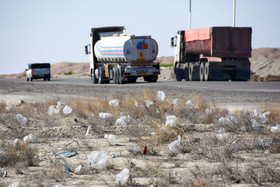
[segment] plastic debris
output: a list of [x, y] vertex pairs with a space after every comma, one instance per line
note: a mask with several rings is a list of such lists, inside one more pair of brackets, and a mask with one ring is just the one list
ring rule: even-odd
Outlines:
[[116, 184], [125, 185], [127, 182], [129, 178], [129, 171], [126, 167], [123, 171], [116, 176], [116, 180], [115, 182]]
[[18, 181], [13, 183], [9, 185], [7, 186], [9, 187], [20, 187], [21, 186], [19, 182]]
[[112, 107], [117, 107], [119, 104], [119, 100], [118, 99], [114, 99], [114, 100], [109, 101], [109, 105]]
[[149, 100], [144, 100], [145, 103], [147, 108], [149, 108], [152, 104], [153, 106], [154, 102]]
[[72, 108], [69, 106], [65, 106], [63, 110], [63, 113], [66, 114], [70, 114], [72, 112]]
[[172, 126], [176, 126], [177, 122], [177, 117], [174, 115], [168, 115], [167, 117], [166, 115], [166, 120], [165, 125]]
[[208, 108], [206, 110], [205, 108], [205, 113], [208, 115], [212, 114], [212, 110]]
[[179, 99], [173, 99], [172, 103], [173, 105], [177, 105]]
[[254, 119], [251, 119], [252, 127], [253, 129], [259, 131], [257, 130], [261, 130], [262, 127], [259, 123], [259, 122]]
[[271, 127], [270, 131], [274, 133], [280, 133], [280, 125], [276, 125], [276, 126]]
[[6, 111], [11, 111], [12, 107], [13, 106], [9, 105], [5, 107]]
[[36, 139], [36, 136], [32, 134], [30, 134], [28, 135], [23, 138], [24, 142], [25, 143], [29, 142], [30, 143], [34, 143]]
[[90, 167], [92, 167], [96, 169], [102, 169], [106, 166], [107, 158], [107, 153], [104, 151], [93, 151], [88, 157], [88, 162]]
[[26, 118], [21, 114], [17, 114], [16, 117], [17, 120], [20, 125], [25, 125], [27, 122], [28, 121], [27, 118]]
[[178, 134], [178, 139], [169, 144], [168, 145], [170, 151], [174, 153], [178, 152], [180, 147], [181, 136], [179, 135]]
[[7, 172], [4, 168], [0, 168], [0, 177], [5, 178], [7, 176]]
[[82, 167], [82, 165], [80, 165], [75, 169], [75, 173], [81, 172], [80, 171]]
[[226, 140], [228, 138], [228, 134], [224, 134], [220, 133], [221, 134], [216, 134], [216, 138], [219, 140]]
[[186, 102], [186, 106], [191, 107], [193, 107], [194, 106], [191, 100], [189, 100]]
[[141, 108], [145, 108], [145, 106], [144, 105], [140, 105], [136, 100], [135, 102], [135, 106]]
[[158, 101], [163, 102], [165, 101], [165, 93], [162, 91], [158, 91], [157, 98]]
[[114, 117], [111, 113], [101, 113], [103, 112], [99, 113], [99, 117], [103, 119], [106, 119]]
[[15, 139], [13, 142], [13, 146], [16, 147], [18, 145], [19, 141], [19, 139]]
[[147, 152], [147, 145], [145, 145], [143, 150], [142, 153], [144, 156]]
[[264, 124], [269, 122], [268, 118], [265, 116], [270, 114], [270, 112], [268, 112], [262, 113], [259, 109], [255, 109], [254, 111], [253, 109], [253, 113], [251, 117], [257, 119], [258, 121], [259, 119], [261, 123]]
[[48, 114], [51, 115], [58, 113], [57, 112], [56, 108], [54, 107], [56, 106], [50, 106], [48, 109]]
[[78, 152], [76, 151], [72, 152], [64, 151], [60, 151], [56, 153], [56, 155], [61, 156], [68, 157], [72, 157], [78, 155]]
[[64, 103], [63, 103], [59, 101], [57, 101], [57, 105], [55, 106], [53, 105], [49, 107], [48, 112], [49, 115], [58, 114], [63, 107]]
[[63, 165], [65, 169], [65, 171], [70, 177], [72, 173], [73, 175], [74, 173], [74, 171], [73, 171], [71, 166], [62, 160], [61, 162]]
[[111, 134], [108, 134], [110, 135], [105, 134], [104, 138], [108, 140], [109, 141], [114, 141], [115, 140], [115, 136]]
[[238, 123], [238, 119], [231, 115], [227, 115], [226, 117], [222, 117], [218, 120], [219, 124], [224, 125], [237, 125]]
[[118, 125], [126, 125], [131, 121], [131, 117], [129, 116], [122, 116], [118, 119], [117, 119], [115, 124]]
[[88, 136], [89, 134], [90, 128], [91, 130], [91, 125], [89, 125], [85, 136]]
[[112, 158], [115, 158], [116, 156], [117, 155], [113, 152], [110, 153], [110, 154]]

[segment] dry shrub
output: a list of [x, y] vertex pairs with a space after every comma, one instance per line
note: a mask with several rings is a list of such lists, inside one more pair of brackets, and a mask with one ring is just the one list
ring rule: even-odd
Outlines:
[[23, 142], [19, 143], [14, 147], [14, 146], [8, 144], [4, 145], [4, 151], [1, 153], [0, 158], [0, 167], [14, 166], [19, 163], [23, 163], [25, 167], [26, 166], [34, 166], [35, 164], [37, 152], [37, 149], [31, 147], [29, 143], [21, 143]]

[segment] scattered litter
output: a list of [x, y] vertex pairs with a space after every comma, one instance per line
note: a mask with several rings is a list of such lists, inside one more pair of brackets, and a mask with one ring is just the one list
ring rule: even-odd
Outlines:
[[258, 121], [254, 120], [256, 119], [251, 119], [252, 127], [253, 129], [258, 131], [261, 130], [261, 126]]
[[61, 162], [63, 165], [65, 169], [65, 171], [70, 177], [72, 173], [73, 174], [75, 173], [73, 172], [72, 167], [62, 160]]
[[65, 106], [63, 110], [63, 113], [66, 114], [70, 114], [72, 112], [72, 108], [69, 106]]
[[113, 152], [110, 153], [110, 154], [112, 158], [115, 158], [116, 156], [117, 155]]
[[228, 134], [223, 133], [223, 135], [221, 132], [220, 134], [216, 134], [216, 138], [219, 140], [226, 140], [228, 138]]
[[145, 104], [146, 102], [146, 107], [149, 108], [152, 104], [153, 106], [154, 102], [149, 100], [144, 100]]
[[276, 125], [276, 126], [271, 127], [270, 131], [274, 133], [280, 133], [280, 125]]
[[193, 107], [194, 106], [191, 100], [189, 100], [186, 102], [186, 106], [191, 107]]
[[9, 185], [7, 186], [9, 187], [20, 187], [21, 186], [19, 182], [18, 181], [13, 183]]
[[11, 111], [12, 107], [13, 106], [9, 105], [5, 107], [6, 111]]
[[13, 142], [13, 146], [16, 147], [18, 145], [19, 141], [19, 139], [15, 139]]
[[99, 113], [99, 117], [103, 119], [106, 119], [114, 117], [111, 113], [101, 113], [103, 112]]
[[114, 100], [109, 101], [109, 105], [112, 107], [117, 107], [119, 104], [119, 100], [118, 99], [114, 99]]
[[28, 121], [27, 118], [26, 118], [21, 114], [17, 114], [16, 117], [17, 120], [20, 125], [25, 125], [27, 122]]
[[110, 135], [105, 134], [104, 138], [108, 140], [109, 141], [114, 141], [115, 140], [115, 136], [111, 134], [108, 134]]
[[163, 102], [165, 101], [165, 93], [162, 91], [158, 91], [157, 98], [158, 101]]
[[178, 152], [180, 147], [181, 136], [179, 135], [178, 134], [178, 139], [169, 144], [168, 145], [170, 151], [174, 153]]
[[32, 134], [30, 134], [28, 135], [23, 138], [24, 142], [25, 143], [29, 142], [30, 143], [34, 143], [36, 139], [36, 136]]
[[167, 117], [166, 115], [166, 120], [165, 125], [172, 126], [176, 126], [177, 122], [177, 117], [174, 115], [168, 115]]
[[82, 167], [82, 165], [80, 165], [75, 169], [75, 173], [81, 172], [80, 171]]
[[208, 115], [212, 114], [212, 110], [208, 108], [206, 110], [205, 108], [205, 113]]
[[7, 172], [4, 168], [0, 168], [0, 177], [5, 178], [7, 176]]
[[90, 128], [91, 130], [91, 125], [89, 125], [85, 136], [88, 136], [89, 134]]
[[88, 162], [90, 167], [92, 167], [96, 169], [102, 169], [106, 166], [107, 158], [107, 153], [104, 151], [93, 151], [88, 157]]
[[145, 108], [145, 106], [144, 105], [140, 105], [136, 100], [135, 102], [135, 106], [141, 108]]
[[222, 117], [218, 120], [219, 124], [224, 125], [237, 125], [238, 123], [238, 119], [231, 115], [227, 115], [226, 117]]
[[126, 125], [131, 121], [131, 117], [129, 116], [122, 116], [118, 119], [117, 119], [115, 124], [118, 125]]
[[123, 171], [116, 176], [116, 180], [115, 182], [116, 184], [125, 185], [127, 182], [129, 178], [129, 171], [126, 167]]
[[144, 156], [147, 152], [147, 145], [145, 145], [143, 150], [142, 153]]
[[61, 156], [68, 157], [72, 157], [78, 155], [78, 152], [76, 151], [72, 152], [64, 151], [60, 151], [56, 153], [56, 155]]
[[49, 107], [48, 112], [49, 115], [58, 114], [63, 107], [64, 103], [60, 102], [62, 101], [57, 101], [57, 105], [55, 106], [53, 105]]
[[57, 112], [57, 108], [56, 110], [55, 106], [50, 106], [48, 109], [48, 114], [51, 115], [58, 113]]
[[179, 99], [173, 99], [172, 103], [173, 105], [177, 105]]
[[258, 121], [259, 119], [261, 123], [264, 124], [269, 122], [268, 118], [265, 116], [270, 114], [270, 112], [268, 112], [262, 113], [259, 109], [255, 109], [254, 108], [253, 113], [251, 117], [257, 119]]

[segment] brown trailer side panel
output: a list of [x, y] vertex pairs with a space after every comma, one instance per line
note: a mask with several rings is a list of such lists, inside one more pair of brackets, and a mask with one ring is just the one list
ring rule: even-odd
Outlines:
[[249, 27], [209, 27], [211, 28], [206, 28], [194, 30], [189, 30], [185, 31], [185, 51], [186, 55], [197, 55], [202, 54], [206, 56], [216, 57], [239, 58], [247, 58], [251, 56], [251, 41], [252, 29]]

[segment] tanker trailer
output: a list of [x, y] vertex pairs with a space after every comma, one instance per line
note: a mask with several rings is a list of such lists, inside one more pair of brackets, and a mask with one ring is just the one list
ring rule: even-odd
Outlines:
[[175, 48], [174, 61], [174, 71], [177, 81], [182, 81], [183, 79], [191, 81], [195, 80], [206, 81], [215, 80], [213, 81], [231, 80], [236, 81], [234, 80], [246, 81], [250, 79], [250, 64], [249, 57], [251, 57], [251, 41], [252, 29], [249, 27], [210, 27], [194, 30], [178, 31], [176, 36], [171, 39], [171, 46]]
[[156, 82], [160, 73], [159, 63], [155, 62], [158, 52], [158, 45], [156, 41], [149, 36], [137, 36], [130, 34], [125, 34], [125, 27], [101, 27], [99, 28], [92, 28], [90, 36], [90, 44], [85, 47], [85, 53], [90, 55], [90, 74], [94, 84], [100, 84], [109, 83], [111, 79], [116, 84], [123, 84], [127, 82], [131, 83], [135, 83], [138, 77], [143, 77], [146, 82]]

